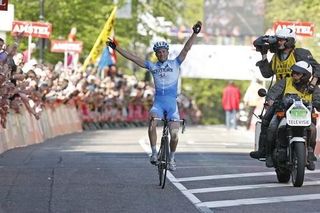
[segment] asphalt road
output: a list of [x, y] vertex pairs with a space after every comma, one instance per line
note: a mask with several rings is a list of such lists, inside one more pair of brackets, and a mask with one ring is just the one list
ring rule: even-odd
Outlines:
[[306, 213], [320, 212], [320, 170], [306, 173], [304, 185], [300, 188], [295, 188], [290, 184], [279, 184], [273, 169], [264, 168], [264, 163], [251, 159], [248, 154], [253, 147], [253, 133], [242, 129], [226, 131], [222, 126], [188, 127], [185, 134], [181, 135], [176, 157], [177, 161], [177, 171], [168, 174], [169, 180], [164, 190], [159, 188], [156, 168], [148, 162], [148, 155], [149, 149], [146, 128], [91, 131], [58, 137], [36, 145], [10, 150], [0, 155], [0, 212], [28, 212], [32, 213], [59, 212], [77, 213], [86, 212], [126, 213], [163, 212], [187, 213], [200, 212], [263, 212], [302, 212]]

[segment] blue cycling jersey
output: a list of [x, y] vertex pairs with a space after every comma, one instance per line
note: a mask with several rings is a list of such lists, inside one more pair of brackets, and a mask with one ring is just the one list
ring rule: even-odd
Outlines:
[[146, 61], [145, 64], [146, 68], [150, 71], [153, 77], [155, 86], [155, 95], [158, 96], [166, 96], [177, 97], [177, 92], [178, 82], [180, 71], [180, 66], [182, 62], [180, 61], [178, 57], [177, 57], [173, 60], [167, 60], [163, 63], [158, 61], [157, 63], [153, 63], [150, 61]]
[[162, 63], [162, 62], [153, 63], [147, 60], [145, 63], [146, 68], [150, 71], [153, 77], [155, 86], [155, 98], [154, 103], [150, 111], [151, 115], [157, 117], [162, 118], [165, 111], [167, 112], [168, 119], [179, 119], [179, 115], [177, 103], [176, 99], [177, 95], [178, 80], [179, 78], [180, 70], [179, 68], [182, 62], [181, 62], [178, 57], [173, 60], [168, 60]]

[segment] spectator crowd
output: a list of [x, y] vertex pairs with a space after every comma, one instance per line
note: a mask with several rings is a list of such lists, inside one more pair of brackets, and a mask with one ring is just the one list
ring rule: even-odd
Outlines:
[[[83, 128], [93, 129], [138, 126], [146, 125], [148, 118], [148, 112], [152, 104], [154, 92], [152, 82], [137, 80], [134, 75], [126, 75], [121, 72], [115, 64], [105, 67], [101, 69], [94, 65], [89, 65], [84, 71], [80, 62], [75, 66], [71, 66], [65, 67], [61, 61], [54, 65], [38, 63], [34, 58], [27, 61], [25, 55], [19, 51], [19, 39], [17, 38], [14, 44], [6, 45], [0, 37], [0, 119], [2, 128], [6, 128], [6, 122], [8, 113], [20, 113], [21, 107], [25, 107], [36, 119], [40, 118], [42, 110], [47, 107], [55, 108], [60, 104], [71, 104], [75, 105], [83, 122]], [[194, 101], [184, 95], [180, 95], [177, 99], [179, 104], [181, 117], [187, 119], [187, 123], [198, 123], [201, 117], [201, 113]]]

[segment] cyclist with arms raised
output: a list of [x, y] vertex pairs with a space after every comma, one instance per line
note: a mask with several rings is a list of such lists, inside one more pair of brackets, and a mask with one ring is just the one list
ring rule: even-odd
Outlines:
[[115, 42], [109, 39], [107, 45], [119, 52], [122, 56], [135, 63], [139, 66], [148, 70], [153, 76], [155, 87], [155, 93], [154, 102], [150, 112], [150, 119], [148, 132], [152, 153], [150, 160], [151, 164], [155, 164], [157, 160], [157, 149], [156, 151], [157, 134], [156, 130], [157, 122], [153, 117], [162, 118], [165, 111], [167, 114], [167, 118], [173, 121], [169, 122], [170, 140], [170, 155], [169, 170], [173, 171], [176, 169], [175, 158], [174, 160], [176, 148], [178, 141], [178, 137], [179, 123], [174, 121], [179, 119], [179, 113], [176, 99], [177, 97], [178, 82], [180, 71], [180, 66], [185, 59], [187, 54], [201, 29], [202, 24], [199, 20], [193, 27], [193, 32], [180, 53], [174, 60], [168, 60], [169, 46], [165, 41], [156, 42], [153, 47], [155, 53], [158, 60], [155, 64], [148, 60], [144, 60], [132, 53], [121, 48], [115, 44]]

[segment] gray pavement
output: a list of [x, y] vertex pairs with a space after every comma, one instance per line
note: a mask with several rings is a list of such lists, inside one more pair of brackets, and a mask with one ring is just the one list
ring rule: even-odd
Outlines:
[[164, 190], [160, 189], [156, 170], [148, 161], [149, 147], [146, 128], [91, 131], [58, 137], [48, 140], [41, 144], [10, 150], [0, 155], [0, 212], [28, 212], [32, 213], [55, 212], [80, 212], [96, 213], [105, 212], [109, 213], [128, 212], [136, 213], [145, 212], [173, 212], [177, 213], [212, 212], [233, 212], [258, 212], [262, 213], [279, 212], [320, 212], [320, 193], [320, 170], [306, 173], [305, 184], [302, 188], [295, 188], [290, 184], [279, 184], [276, 179], [274, 170], [265, 167], [263, 162], [251, 159], [248, 154], [253, 148], [254, 133], [241, 128], [228, 131], [222, 126], [196, 126], [187, 127], [186, 133], [180, 136], [177, 156], [177, 171], [168, 173], [169, 180]]
[[97, 212], [171, 212], [174, 207], [179, 212], [199, 212], [196, 208], [171, 185], [164, 190], [160, 189], [157, 184], [158, 180], [155, 169], [148, 161], [148, 157], [138, 142], [140, 137], [146, 135], [146, 129], [137, 129], [135, 130], [112, 130], [87, 132], [59, 137], [49, 140], [44, 143], [22, 148], [14, 149], [0, 155], [0, 186], [1, 212], [28, 212], [32, 213], [39, 212], [86, 212], [90, 213]]

